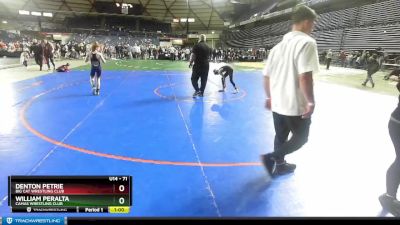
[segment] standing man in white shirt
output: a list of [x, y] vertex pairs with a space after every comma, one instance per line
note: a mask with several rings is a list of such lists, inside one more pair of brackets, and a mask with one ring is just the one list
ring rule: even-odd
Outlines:
[[[285, 162], [285, 156], [301, 148], [308, 140], [310, 124], [315, 105], [313, 87], [313, 75], [319, 71], [319, 64], [317, 46], [316, 42], [310, 35], [313, 29], [317, 15], [314, 10], [304, 5], [300, 5], [294, 9], [292, 17], [293, 24], [292, 31], [286, 34], [280, 42], [270, 52], [264, 71], [264, 84], [267, 97], [266, 102], [266, 109], [273, 111], [273, 116], [275, 131], [274, 152], [261, 156], [263, 164], [272, 176], [288, 174], [294, 172], [296, 165]], [[290, 133], [293, 135], [288, 139]]]

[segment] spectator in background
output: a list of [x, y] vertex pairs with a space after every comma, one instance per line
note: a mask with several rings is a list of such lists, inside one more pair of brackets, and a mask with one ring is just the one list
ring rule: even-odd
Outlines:
[[60, 53], [61, 47], [59, 43], [56, 43], [54, 50], [54, 58], [60, 58]]
[[186, 61], [190, 60], [190, 56], [191, 52], [189, 48], [186, 48], [185, 50], [185, 54], [186, 60], [185, 58]]
[[72, 48], [71, 53], [70, 51], [69, 59], [79, 59], [79, 55], [77, 51], [76, 52], [75, 48]]
[[127, 48], [127, 54], [129, 59], [133, 59], [133, 53], [134, 49], [132, 45], [131, 47], [128, 43]]
[[384, 57], [384, 49], [380, 47], [381, 48], [377, 48], [376, 51], [378, 55], [378, 60], [380, 69], [383, 69]]
[[139, 47], [136, 43], [134, 47], [135, 51], [135, 58], [138, 59], [140, 58], [141, 54], [141, 50], [140, 45]]
[[[368, 70], [368, 64], [370, 60], [370, 59], [372, 56], [369, 51], [366, 51], [366, 54], [364, 62], [364, 66], [363, 68], [367, 70]], [[377, 56], [376, 55], [376, 60], [378, 60]], [[378, 63], [379, 65], [379, 62]]]
[[326, 69], [329, 70], [332, 59], [333, 54], [331, 49], [329, 49], [326, 55], [326, 62], [327, 66]]
[[120, 44], [117, 44], [115, 47], [116, 54], [116, 58], [119, 59], [120, 59], [120, 55], [121, 57], [120, 52]]
[[359, 64], [360, 64], [360, 68], [362, 69], [366, 69], [367, 60], [368, 60], [367, 56], [367, 52], [368, 51], [364, 50], [360, 57]]
[[217, 51], [219, 50], [215, 49], [212, 51], [212, 59], [215, 64], [217, 61], [217, 56], [218, 52]]
[[362, 55], [359, 51], [355, 56], [355, 62], [354, 60], [355, 64], [355, 68], [357, 69], [361, 68], [362, 62]]
[[352, 53], [348, 53], [348, 55], [346, 57], [346, 62], [345, 67], [350, 66], [348, 67], [352, 67], [353, 55]]
[[21, 54], [20, 56], [20, 60], [21, 64], [23, 64], [27, 69], [28, 63], [28, 62], [30, 55], [28, 50], [24, 50]]
[[377, 60], [377, 55], [375, 54], [371, 57], [370, 57], [368, 61], [367, 76], [366, 80], [361, 84], [365, 87], [368, 82], [371, 82], [372, 88], [374, 88], [375, 84], [372, 78], [372, 75], [379, 71], [379, 62]]
[[80, 55], [82, 55], [86, 57], [86, 46], [81, 42], [79, 45], [79, 51]]
[[68, 52], [68, 46], [67, 45], [63, 45], [61, 48], [61, 57], [64, 57], [62, 58], [66, 57], [66, 53]]
[[174, 49], [176, 50], [172, 53], [175, 55], [174, 58], [175, 62], [177, 60], [179, 60], [179, 49]]
[[7, 45], [2, 41], [4, 40], [0, 40], [0, 50], [6, 50], [7, 49]]
[[327, 51], [323, 51], [320, 56], [320, 60], [321, 62], [325, 62], [326, 64], [326, 59]]
[[13, 42], [10, 42], [8, 46], [8, 52], [15, 52], [16, 50], [16, 48]]
[[342, 67], [345, 67], [346, 63], [346, 55], [344, 51], [342, 51], [344, 50], [340, 51], [339, 57], [341, 64]]
[[153, 53], [151, 48], [149, 45], [147, 48], [147, 55], [149, 59], [154, 59], [154, 57], [152, 53]]
[[145, 58], [146, 49], [145, 46], [141, 45], [140, 48], [140, 55], [142, 60], [146, 59]]
[[19, 41], [17, 41], [13, 43], [15, 50], [16, 51], [21, 51], [20, 46], [21, 46]]

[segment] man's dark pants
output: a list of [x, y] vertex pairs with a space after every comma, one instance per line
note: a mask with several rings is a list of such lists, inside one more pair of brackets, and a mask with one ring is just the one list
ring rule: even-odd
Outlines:
[[[272, 154], [276, 161], [281, 162], [284, 160], [285, 155], [292, 153], [302, 147], [308, 141], [309, 131], [311, 120], [310, 118], [306, 119], [302, 119], [301, 116], [289, 116], [281, 115], [277, 113], [273, 112], [273, 117], [276, 135], [275, 134], [274, 147], [274, 151]], [[288, 140], [289, 133], [292, 133], [292, 137]]]

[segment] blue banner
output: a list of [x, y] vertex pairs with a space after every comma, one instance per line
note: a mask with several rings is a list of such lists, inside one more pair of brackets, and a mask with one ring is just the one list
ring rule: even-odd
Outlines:
[[2, 224], [0, 225], [39, 225], [37, 224], [45, 225], [49, 224], [56, 225], [64, 225], [64, 217], [2, 217]]

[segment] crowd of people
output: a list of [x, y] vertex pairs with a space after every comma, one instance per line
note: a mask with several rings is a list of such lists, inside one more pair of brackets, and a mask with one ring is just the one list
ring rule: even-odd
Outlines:
[[[101, 43], [100, 48], [106, 59], [116, 58], [117, 59], [159, 59], [182, 60], [188, 61], [191, 53], [191, 46], [166, 46], [160, 45], [158, 37], [148, 36], [142, 36], [138, 34], [133, 35], [125, 34], [120, 36], [110, 35], [105, 35], [82, 33], [73, 34], [69, 41], [65, 43], [57, 42], [51, 42], [53, 53], [53, 58], [74, 59], [81, 59], [85, 57], [90, 50], [90, 45], [95, 42]], [[223, 48], [219, 47], [212, 50], [211, 56], [213, 61], [225, 61], [229, 62], [236, 61], [261, 61], [267, 58], [267, 51], [264, 49], [245, 49]], [[5, 40], [0, 38], [0, 51], [19, 54], [23, 52], [28, 52], [33, 55], [31, 50], [37, 43], [33, 41], [40, 38], [7, 33], [10, 37]]]
[[350, 68], [363, 69], [367, 69], [368, 65], [368, 62], [371, 57], [375, 57], [378, 61], [380, 66], [384, 63], [385, 59], [385, 53], [379, 49], [372, 51], [362, 50], [364, 51], [358, 50], [351, 51], [349, 50], [343, 50], [334, 53], [331, 49], [327, 51], [323, 51], [320, 55], [321, 62], [326, 62], [328, 69], [328, 64], [333, 60], [339, 65], [343, 67]]
[[47, 64], [49, 70], [51, 69], [50, 64], [50, 62], [54, 70], [56, 70], [54, 60], [54, 53], [55, 51], [53, 46], [49, 41], [45, 39], [41, 41], [36, 41], [38, 40], [34, 39], [29, 47], [29, 49], [25, 48], [22, 52], [20, 57], [22, 62], [24, 66], [28, 67], [28, 58], [33, 57], [37, 65], [39, 65], [41, 72], [43, 68], [43, 64]]
[[240, 49], [230, 48], [224, 49], [221, 48], [217, 49], [213, 49], [212, 52], [211, 56], [214, 62], [215, 61], [224, 61], [228, 62], [239, 61], [248, 61], [253, 62], [266, 60], [268, 53], [265, 49], [260, 49], [256, 48], [252, 49]]
[[15, 53], [19, 53], [23, 51], [28, 49], [32, 44], [32, 42], [34, 38], [29, 36], [21, 35], [22, 36], [18, 35], [12, 34], [14, 35], [10, 35], [7, 39], [4, 39], [0, 37], [0, 53], [2, 52]]
[[[367, 71], [367, 76], [365, 80], [361, 85], [365, 86], [370, 82], [372, 87], [375, 87], [375, 84], [372, 78], [373, 75], [384, 68], [384, 64], [390, 60], [388, 54], [383, 49], [379, 48], [371, 51], [363, 50], [365, 51], [350, 51], [342, 50], [336, 53], [335, 53], [330, 49], [327, 51], [323, 51], [319, 56], [321, 62], [325, 62], [327, 71], [330, 68], [331, 62], [336, 62], [337, 65], [346, 68], [362, 69]], [[400, 71], [398, 67], [384, 77], [385, 80], [392, 78], [399, 81], [400, 75]], [[400, 64], [400, 57], [392, 59], [393, 65]]]
[[14, 42], [10, 42], [8, 43], [2, 40], [0, 40], [0, 51], [6, 51], [11, 52], [22, 51], [23, 49], [24, 44], [19, 42], [19, 41]]

